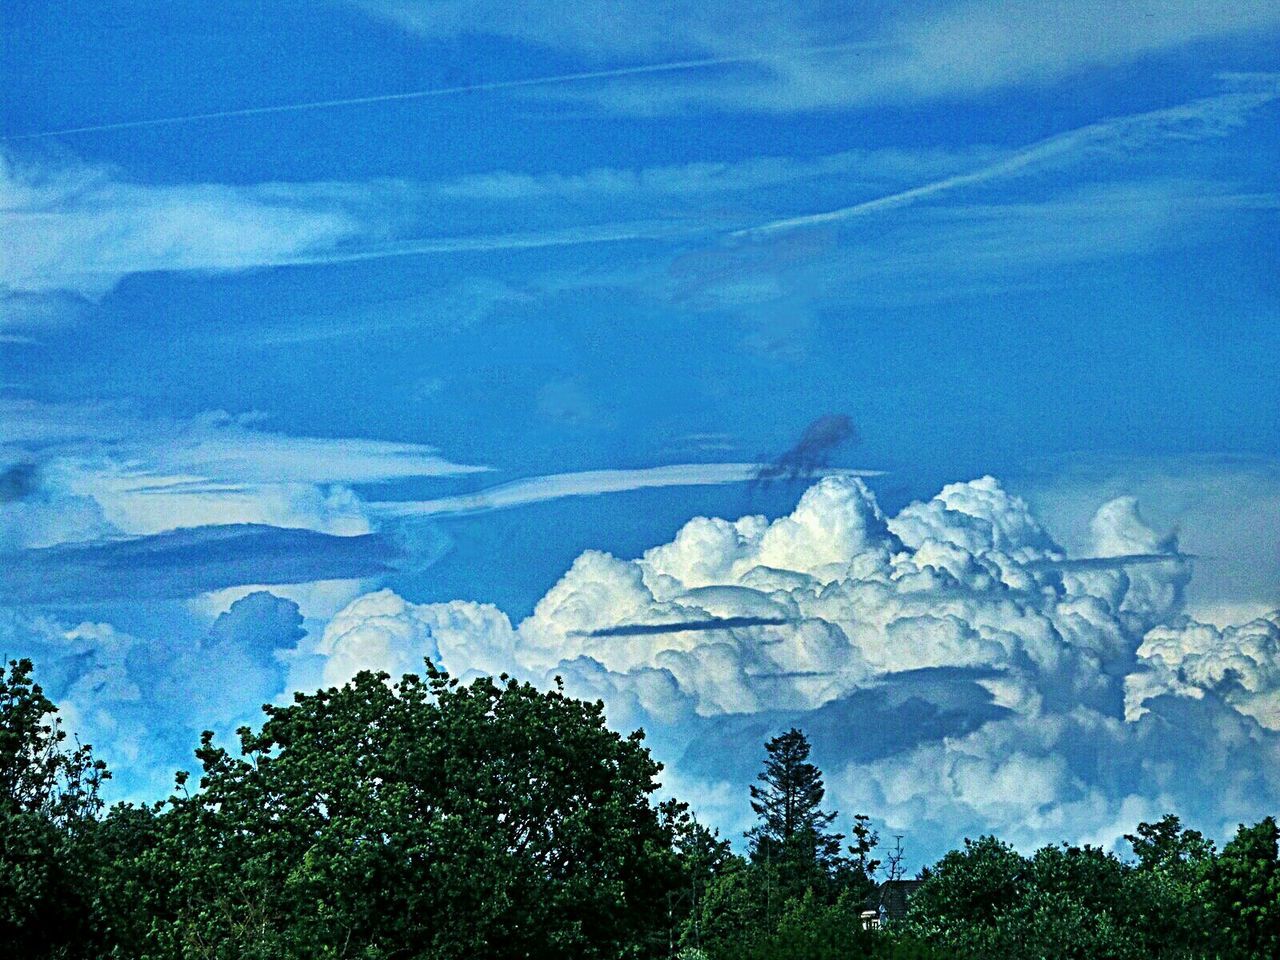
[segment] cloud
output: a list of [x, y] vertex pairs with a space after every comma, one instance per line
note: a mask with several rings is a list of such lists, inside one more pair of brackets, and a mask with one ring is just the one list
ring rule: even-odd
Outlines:
[[0, 400], [0, 422], [11, 450], [40, 460], [39, 485], [20, 502], [0, 503], [0, 547], [39, 547], [112, 535], [150, 535], [182, 527], [246, 524], [304, 528], [340, 536], [366, 535], [373, 528], [364, 506], [349, 486], [407, 479], [457, 476], [481, 472], [486, 468], [450, 462], [428, 445], [365, 439], [296, 436], [262, 429], [255, 417], [234, 417], [218, 411], [188, 419], [142, 416], [125, 405], [45, 404], [22, 400]]
[[[746, 64], [766, 63], [786, 55], [780, 51], [754, 53], [643, 64], [632, 66], [554, 74], [520, 79], [479, 81], [455, 85], [356, 97], [291, 102], [186, 114], [33, 131], [13, 134], [0, 139], [14, 141], [67, 137], [80, 134], [182, 125], [201, 122], [413, 101], [470, 94], [500, 92], [552, 86], [563, 86], [629, 77], [636, 77]], [[863, 49], [874, 44], [843, 43], [809, 47], [800, 52], [808, 54]]]
[[1088, 521], [1097, 503], [1133, 495], [1158, 527], [1177, 530], [1181, 549], [1196, 557], [1194, 577], [1187, 586], [1186, 610], [1194, 619], [1222, 626], [1245, 623], [1280, 606], [1280, 462], [1267, 457], [1226, 455], [1137, 458], [1080, 454], [1032, 463], [1016, 487], [1053, 526], [1053, 533], [1075, 554], [1092, 552]]
[[[495, 607], [475, 603], [415, 604], [386, 590], [354, 600], [306, 650], [323, 682], [340, 682], [362, 667], [411, 671], [425, 655], [458, 674], [504, 671], [544, 683], [560, 675], [574, 695], [603, 698], [619, 728], [643, 726], [680, 783], [705, 785], [720, 808], [725, 783], [744, 789], [756, 757], [744, 748], [793, 723], [809, 731], [842, 811], [871, 810], [885, 825], [910, 832], [920, 855], [931, 856], [966, 833], [994, 829], [1028, 844], [1067, 836], [1114, 841], [1140, 815], [1171, 809], [1216, 831], [1237, 819], [1260, 816], [1280, 798], [1280, 735], [1272, 731], [1278, 667], [1275, 618], [1214, 634], [1187, 622], [1183, 612], [1191, 565], [1174, 536], [1153, 530], [1129, 496], [1097, 503], [1074, 557], [1053, 538], [1027, 504], [990, 477], [946, 486], [938, 495], [887, 517], [858, 477], [829, 477], [809, 488], [791, 514], [779, 518], [693, 519], [672, 540], [631, 561], [588, 550], [518, 625]], [[729, 815], [734, 830], [749, 817], [743, 801]]]
[[[845, 284], [955, 259], [967, 271], [1030, 259], [1041, 265], [1187, 242], [1186, 225], [1230, 210], [1275, 208], [1280, 202], [1274, 193], [1242, 190], [1233, 184], [1170, 180], [1088, 185], [1048, 199], [938, 209], [937, 200], [952, 194], [1096, 159], [1119, 162], [1151, 147], [1224, 137], [1280, 95], [1275, 74], [1222, 75], [1220, 93], [1170, 107], [1098, 121], [1011, 151], [978, 145], [950, 150], [853, 149], [815, 157], [766, 156], [638, 169], [592, 168], [567, 174], [485, 171], [434, 183], [401, 181], [156, 185], [129, 182], [110, 169], [74, 161], [24, 159], [0, 151], [0, 228], [16, 240], [0, 250], [0, 321], [16, 341], [27, 342], [44, 327], [77, 319], [129, 274], [160, 271], [232, 272], [254, 268], [319, 266], [407, 257], [547, 250], [605, 243], [630, 245], [639, 253], [660, 244], [726, 241], [725, 265], [732, 267], [744, 239], [758, 244], [791, 231], [841, 225], [914, 206], [927, 208], [934, 219], [892, 245], [878, 237], [838, 258]], [[812, 282], [784, 283], [785, 250], [766, 244], [762, 253], [727, 276], [707, 278], [708, 257], [686, 254], [681, 260], [701, 264], [692, 278], [673, 275], [672, 297], [694, 307], [769, 302], [805, 321], [803, 296]], [[353, 323], [271, 332], [272, 343], [351, 334]], [[487, 303], [512, 296], [501, 284], [472, 294]], [[644, 264], [631, 263], [626, 283], [653, 282]]]
[[1280, 16], [1266, 0], [1085, 0], [1029, 0], [952, 2], [921, 7], [860, 7], [855, 17], [840, 3], [806, 2], [779, 5], [760, 0], [728, 9], [709, 5], [589, 2], [575, 6], [571, 17], [557, 0], [536, 0], [515, 10], [508, 4], [438, 2], [434, 0], [355, 0], [358, 6], [434, 41], [458, 41], [486, 35], [577, 56], [599, 65], [653, 63], [674, 57], [751, 58], [755, 60], [687, 74], [601, 78], [597, 85], [550, 88], [549, 94], [588, 100], [615, 110], [647, 114], [699, 108], [778, 112], [974, 96], [1012, 86], [1038, 86], [1063, 81], [1087, 69], [1120, 64], [1208, 40], [1237, 37], [1265, 40], [1274, 35]]
[[780, 219], [738, 232], [742, 236], [761, 236], [779, 231], [822, 226], [912, 204], [948, 192], [1068, 162], [1078, 162], [1083, 156], [1104, 152], [1112, 154], [1138, 150], [1160, 140], [1194, 140], [1221, 137], [1244, 123], [1248, 114], [1280, 98], [1280, 75], [1265, 75], [1234, 83], [1227, 92], [1167, 108], [1105, 120], [1061, 133], [1014, 151], [1009, 156], [967, 173], [953, 175], [834, 210]]
[[1147, 632], [1137, 652], [1142, 661], [1141, 669], [1126, 677], [1126, 716], [1135, 720], [1148, 712], [1147, 702], [1166, 693], [1198, 699], [1216, 695], [1271, 730], [1280, 731], [1280, 609], [1247, 623], [1222, 629], [1188, 619]]
[[163, 641], [125, 632], [108, 623], [89, 620], [69, 626], [50, 616], [0, 608], [0, 650], [10, 657], [29, 657], [36, 663], [36, 676], [58, 706], [66, 729], [107, 761], [114, 774], [107, 790], [112, 797], [150, 801], [172, 787], [171, 770], [180, 765], [190, 768], [192, 745], [202, 729], [211, 728], [228, 736], [239, 723], [253, 721], [262, 703], [274, 699], [283, 689], [295, 648], [304, 638], [298, 605], [267, 592], [256, 592], [237, 600], [204, 625], [186, 624], [176, 617], [166, 618]]
[[[516, 507], [571, 496], [589, 496], [655, 487], [707, 485], [752, 481], [764, 465], [752, 463], [710, 463], [706, 464], [681, 464], [629, 470], [598, 470], [525, 478], [472, 493], [423, 501], [389, 501], [371, 502], [366, 505], [375, 515], [386, 517], [415, 517], [472, 514]], [[849, 470], [849, 475], [876, 476], [880, 471]]]
[[243, 584], [294, 584], [325, 580], [370, 578], [391, 571], [404, 557], [392, 543], [377, 535], [335, 536], [310, 530], [246, 524], [186, 528], [152, 535], [81, 544], [66, 544], [8, 553], [0, 570], [0, 591], [9, 605], [59, 605], [89, 604], [115, 600], [142, 601], [190, 597]]
[[[206, 718], [200, 722], [225, 724], [252, 716], [258, 706], [277, 697], [285, 684], [288, 670], [287, 655], [305, 636], [302, 617], [297, 603], [265, 591], [255, 591], [233, 602], [216, 620], [197, 644], [179, 653], [166, 677], [156, 685], [155, 697], [162, 703], [190, 697], [189, 716]], [[190, 684], [189, 677], [202, 673], [225, 682]]]
[[376, 214], [390, 214], [397, 188], [391, 184], [271, 183], [248, 186], [217, 184], [147, 185], [123, 181], [110, 169], [69, 161], [58, 164], [21, 160], [8, 151], [0, 151], [0, 225], [9, 240], [0, 252], [0, 288], [7, 296], [68, 293], [91, 300], [103, 296], [129, 273], [165, 270], [235, 271], [285, 261], [361, 239], [372, 240], [384, 234]]

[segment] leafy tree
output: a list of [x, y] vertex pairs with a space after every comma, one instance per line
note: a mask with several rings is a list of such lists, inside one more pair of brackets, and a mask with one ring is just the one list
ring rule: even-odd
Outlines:
[[0, 665], [0, 810], [37, 814], [60, 826], [73, 827], [90, 819], [102, 808], [98, 789], [109, 776], [105, 763], [93, 758], [91, 746], [77, 744], [73, 749], [67, 742], [67, 734], [57, 717], [57, 707], [45, 695], [41, 686], [33, 680], [33, 663], [28, 659], [9, 661], [7, 675], [4, 665]]
[[951, 956], [983, 960], [992, 956], [1020, 960], [1203, 958], [1225, 956], [1216, 944], [1218, 923], [1204, 909], [1204, 888], [1195, 878], [1210, 861], [1212, 847], [1195, 831], [1183, 831], [1175, 817], [1140, 826], [1134, 838], [1140, 860], [1136, 866], [1094, 846], [1045, 846], [1028, 859], [992, 836], [965, 842], [965, 849], [945, 854], [913, 897], [904, 933], [929, 943]]
[[1183, 828], [1179, 816], [1167, 814], [1155, 823], [1140, 822], [1133, 834], [1126, 834], [1124, 838], [1131, 846], [1140, 866], [1144, 869], [1166, 871], [1177, 876], [1189, 878], [1197, 876], [1214, 856], [1214, 844], [1198, 831]]
[[1209, 879], [1215, 857], [1214, 844], [1197, 831], [1183, 828], [1177, 815], [1169, 814], [1154, 823], [1140, 823], [1133, 834], [1125, 834], [1137, 860], [1137, 868], [1127, 878], [1132, 923], [1141, 929], [1149, 955], [1163, 957], [1220, 955], [1222, 924], [1214, 914], [1209, 888]]
[[240, 729], [240, 757], [232, 756], [205, 733], [197, 754], [203, 768], [197, 791], [170, 799], [158, 820], [159, 836], [129, 875], [151, 879], [146, 953], [166, 957], [254, 958], [339, 957], [379, 958], [644, 957], [666, 952], [666, 895], [680, 881], [671, 820], [648, 802], [660, 768], [642, 745], [642, 732], [623, 737], [606, 729], [602, 707], [508, 680], [480, 679], [465, 687], [428, 665], [425, 678], [408, 674], [393, 686], [385, 674], [362, 673], [345, 686], [296, 697], [289, 707], [267, 707], [262, 730]]
[[1280, 957], [1280, 855], [1278, 849], [1280, 830], [1274, 817], [1268, 817], [1253, 826], [1240, 826], [1234, 838], [1225, 845], [1213, 868], [1210, 887], [1219, 913], [1219, 921], [1231, 945], [1241, 957]]
[[718, 832], [701, 825], [684, 804], [669, 799], [661, 805], [660, 812], [664, 823], [671, 833], [673, 850], [677, 858], [679, 877], [678, 885], [668, 893], [669, 942], [672, 949], [678, 940], [690, 950], [700, 949], [702, 943], [701, 928], [704, 912], [702, 908], [711, 887], [722, 873], [741, 859], [732, 854], [728, 841], [721, 839]]
[[908, 913], [907, 933], [961, 957], [1001, 956], [1004, 945], [999, 922], [1021, 899], [1028, 862], [1009, 845], [991, 835], [975, 840], [965, 839], [963, 849], [949, 852], [930, 870], [924, 884], [913, 894]]
[[163, 901], [162, 891], [172, 882], [178, 865], [165, 863], [156, 857], [155, 850], [161, 838], [162, 822], [157, 818], [158, 807], [117, 804], [95, 826], [90, 839], [88, 855], [94, 889], [94, 910], [102, 942], [108, 947], [101, 954], [128, 960], [146, 955], [150, 928], [158, 919], [156, 911]]
[[998, 924], [1010, 955], [1049, 959], [1082, 957], [1138, 960], [1152, 955], [1146, 950], [1141, 931], [1134, 923], [1127, 879], [1129, 867], [1114, 855], [1094, 846], [1061, 845], [1041, 847], [1029, 861], [1021, 900]]
[[687, 947], [698, 947], [715, 960], [731, 960], [745, 956], [776, 928], [776, 917], [783, 905], [770, 902], [777, 888], [776, 869], [771, 865], [751, 863], [740, 857], [731, 857], [710, 883], [693, 916], [687, 921], [682, 942]]
[[0, 665], [0, 941], [17, 956], [36, 958], [69, 955], [90, 949], [94, 936], [90, 888], [86, 880], [86, 836], [100, 807], [99, 787], [108, 776], [105, 764], [93, 758], [89, 745], [71, 746], [56, 714], [57, 708], [33, 679], [31, 661], [23, 659]]
[[839, 896], [834, 903], [826, 903], [809, 890], [801, 897], [789, 901], [774, 930], [754, 944], [740, 956], [756, 960], [850, 960], [854, 958], [871, 956], [875, 948], [876, 938], [863, 928], [861, 918], [862, 901], [847, 892]]
[[827, 831], [837, 814], [821, 810], [825, 789], [821, 771], [808, 760], [811, 748], [807, 738], [800, 730], [793, 728], [767, 742], [763, 771], [757, 777], [760, 784], [750, 786], [751, 806], [761, 822], [747, 834], [753, 862], [776, 864], [782, 872], [789, 893], [800, 895], [805, 888], [822, 882], [837, 865], [843, 835]]

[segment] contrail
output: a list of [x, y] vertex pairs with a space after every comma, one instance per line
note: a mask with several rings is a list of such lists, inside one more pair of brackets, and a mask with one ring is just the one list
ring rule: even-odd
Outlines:
[[794, 229], [826, 225], [889, 209], [904, 207], [931, 196], [1009, 176], [1082, 150], [1110, 145], [1142, 143], [1160, 135], [1194, 139], [1204, 139], [1223, 135], [1240, 121], [1244, 114], [1280, 98], [1280, 83], [1274, 75], [1265, 75], [1257, 90], [1234, 92], [1203, 98], [1173, 107], [1103, 120], [1055, 135], [1020, 148], [1004, 159], [972, 171], [948, 177], [834, 210], [784, 218], [731, 232], [732, 237], [753, 238]]
[[572, 83], [763, 62], [795, 56], [883, 48], [887, 44], [871, 42], [850, 42], [723, 57], [694, 59], [514, 80], [504, 80], [376, 95], [261, 106], [83, 126], [17, 134], [0, 137], [1, 142], [174, 125], [203, 121], [408, 101], [473, 93], [491, 92]]

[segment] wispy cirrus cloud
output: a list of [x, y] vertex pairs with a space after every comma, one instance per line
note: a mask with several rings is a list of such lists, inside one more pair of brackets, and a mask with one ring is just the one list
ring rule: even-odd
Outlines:
[[[701, 108], [781, 112], [971, 96], [1006, 87], [1055, 83], [1089, 68], [1118, 64], [1197, 43], [1227, 38], [1274, 38], [1280, 15], [1267, 0], [1010, 0], [971, 0], [910, 7], [870, 4], [851, 11], [842, 3], [808, 1], [783, 5], [760, 1], [721, 9], [711, 5], [590, 2], [574, 5], [571, 14], [560, 0], [535, 0], [516, 9], [507, 4], [438, 2], [434, 0], [354, 0], [356, 5], [426, 38], [448, 41], [487, 35], [582, 57], [595, 64], [642, 63], [660, 57], [693, 56], [728, 60], [748, 53], [773, 52], [767, 59], [674, 75], [603, 78], [595, 85], [537, 88], [538, 95], [589, 101], [609, 109], [646, 114]], [[842, 51], [831, 45], [857, 44]]]
[[395, 188], [386, 184], [270, 183], [247, 186], [216, 184], [147, 185], [127, 182], [106, 167], [78, 163], [25, 161], [6, 151], [0, 153], [0, 226], [7, 238], [0, 250], [0, 289], [8, 296], [67, 293], [87, 298], [100, 297], [130, 273], [165, 270], [232, 271], [270, 264], [381, 234], [377, 214], [390, 212]]
[[[1224, 137], [1280, 97], [1280, 76], [1257, 74], [1224, 78], [1224, 91], [1172, 107], [1101, 120], [1010, 151], [977, 145], [945, 150], [855, 149], [809, 158], [766, 156], [629, 170], [597, 167], [569, 174], [487, 171], [433, 183], [400, 181], [155, 185], [128, 182], [110, 169], [86, 164], [38, 162], [0, 153], [0, 226], [11, 241], [0, 248], [0, 296], [5, 317], [36, 326], [109, 292], [128, 274], [161, 271], [231, 272], [261, 267], [316, 266], [403, 257], [534, 250], [635, 242], [668, 243], [721, 237], [758, 238], [785, 231], [834, 225], [923, 203], [970, 189], [1095, 160], [1118, 161], [1168, 145]], [[829, 204], [817, 213], [784, 213], [801, 202]], [[850, 192], [878, 191], [868, 198], [842, 203]]]

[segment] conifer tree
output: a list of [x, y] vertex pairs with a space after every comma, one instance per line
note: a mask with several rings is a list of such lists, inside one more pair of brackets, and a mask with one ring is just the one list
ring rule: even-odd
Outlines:
[[814, 866], [826, 874], [838, 859], [843, 835], [826, 832], [837, 815], [822, 810], [821, 805], [825, 795], [822, 772], [809, 761], [810, 745], [803, 731], [793, 728], [770, 740], [765, 746], [767, 754], [763, 769], [758, 778], [760, 785], [751, 785], [751, 805], [761, 822], [748, 833], [752, 858], [756, 863], [773, 863], [782, 866]]

